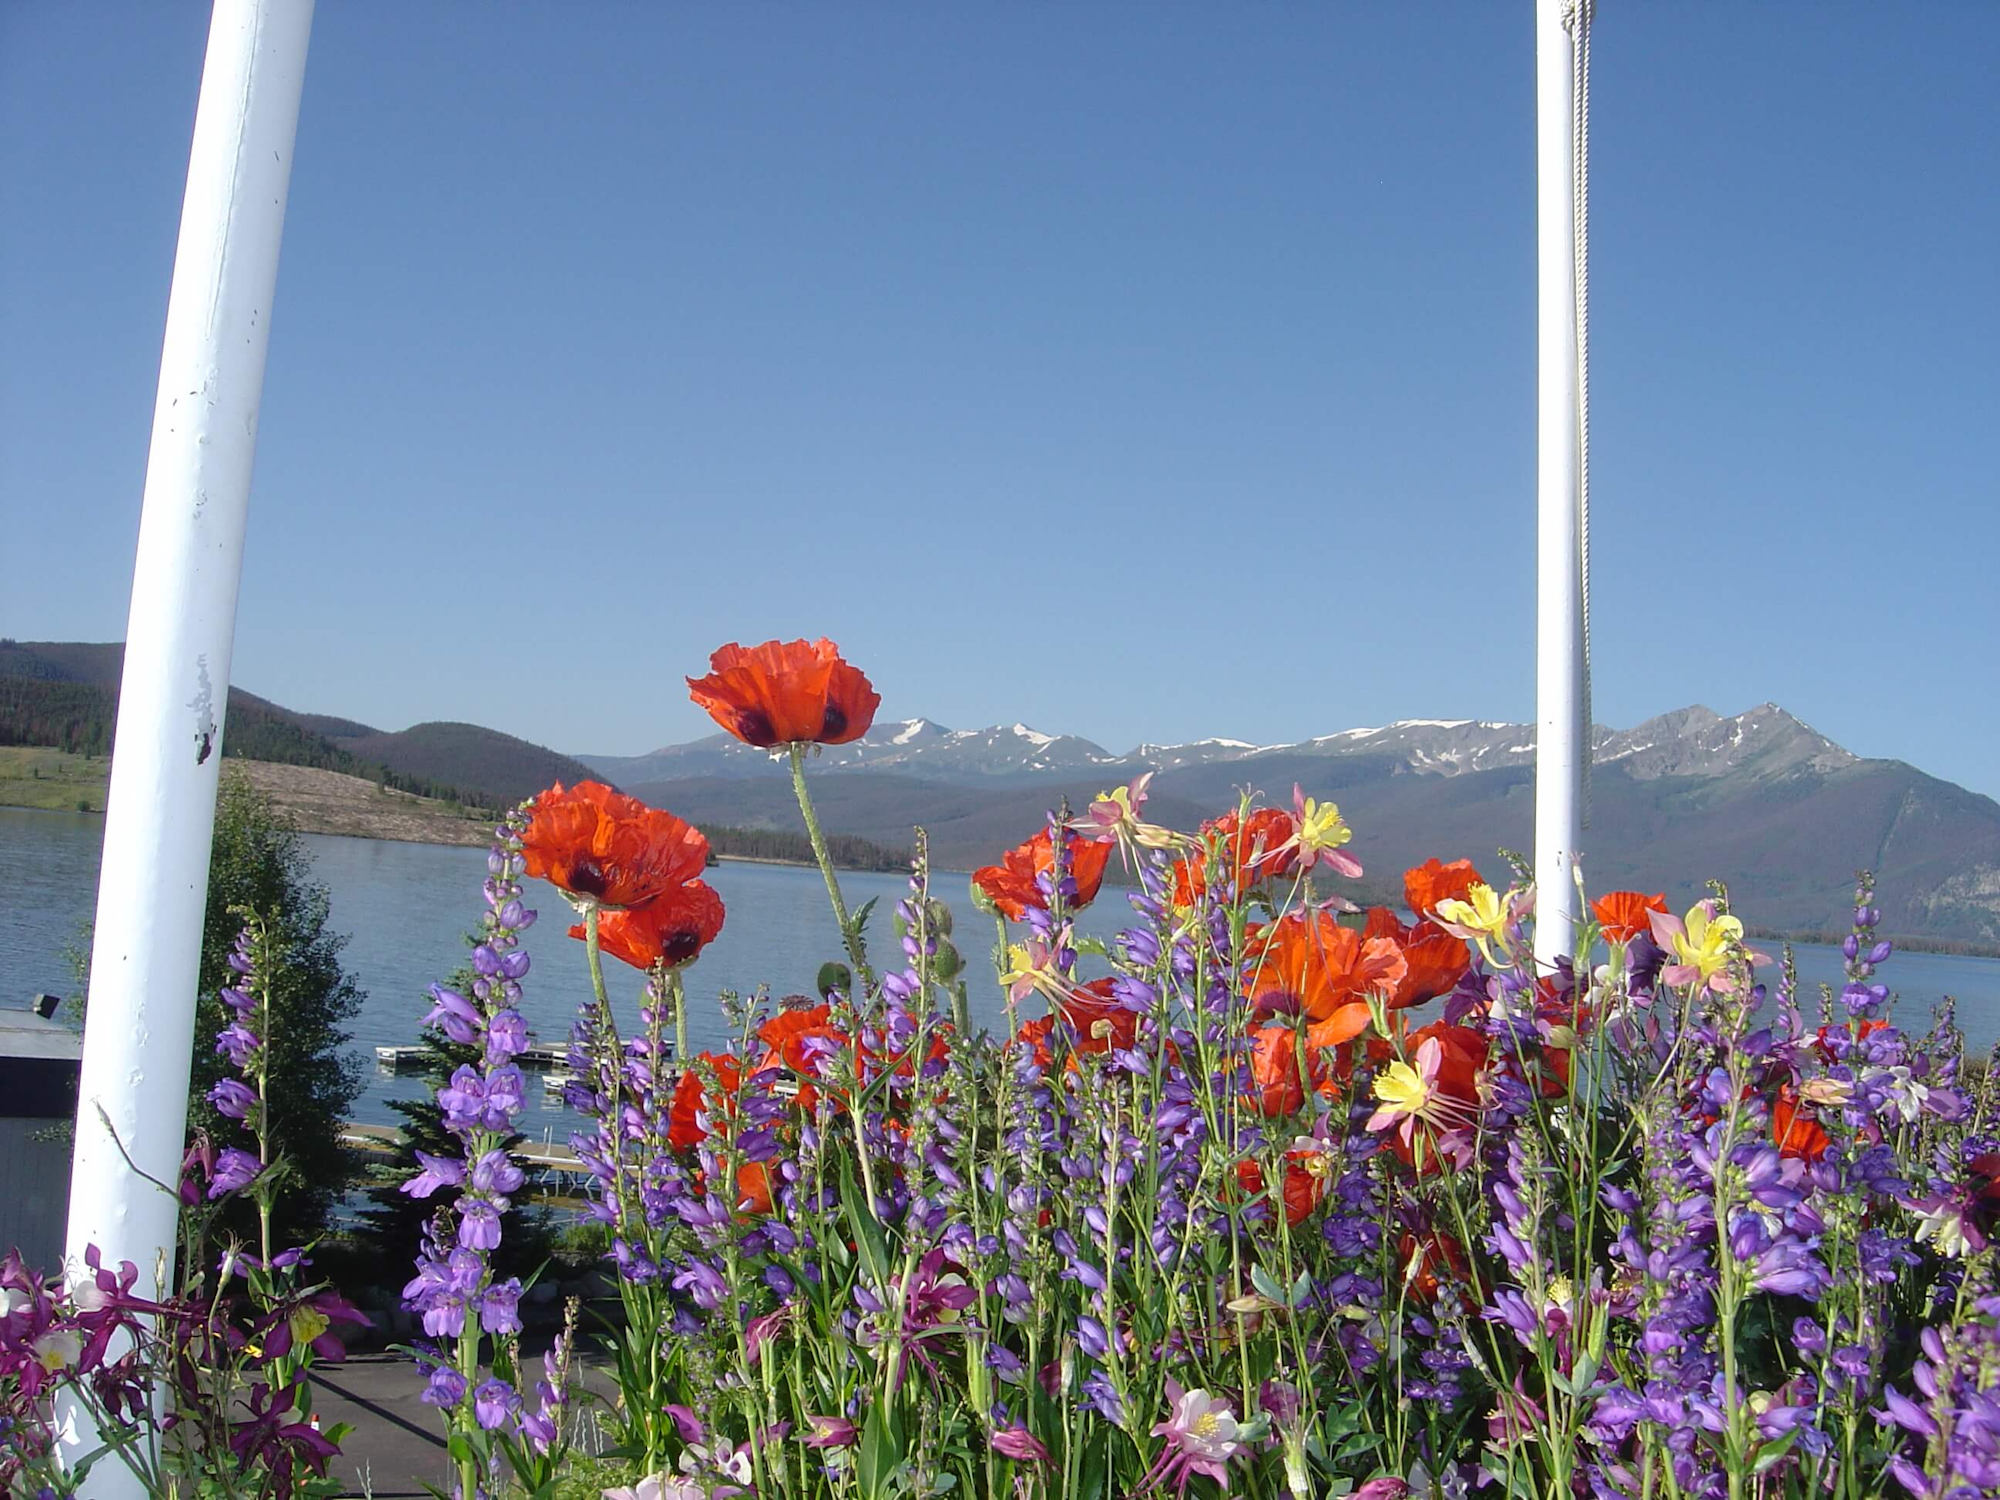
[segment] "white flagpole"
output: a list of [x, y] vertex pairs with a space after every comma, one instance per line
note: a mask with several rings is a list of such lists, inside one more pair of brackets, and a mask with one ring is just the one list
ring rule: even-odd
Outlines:
[[1586, 23], [1573, 13], [1590, 0], [1535, 0], [1537, 52], [1537, 189], [1539, 266], [1537, 724], [1535, 847], [1537, 966], [1546, 973], [1558, 955], [1573, 951], [1573, 930], [1579, 915], [1573, 865], [1581, 842], [1584, 767], [1590, 746], [1585, 710], [1584, 609], [1580, 491], [1582, 442], [1580, 402], [1575, 160], [1577, 57], [1572, 27]]
[[[138, 1174], [174, 1184], [183, 1150], [208, 869], [252, 465], [313, 0], [215, 0], [201, 84], [168, 308], [130, 606], [94, 933], [66, 1245], [71, 1277], [81, 1274], [85, 1247], [97, 1245], [107, 1265], [135, 1261], [144, 1290], [161, 1271], [172, 1284], [177, 1202]], [[142, 1491], [118, 1459], [106, 1457], [90, 1478], [91, 1496], [119, 1500]], [[64, 1447], [73, 1458], [95, 1445], [73, 1426]]]

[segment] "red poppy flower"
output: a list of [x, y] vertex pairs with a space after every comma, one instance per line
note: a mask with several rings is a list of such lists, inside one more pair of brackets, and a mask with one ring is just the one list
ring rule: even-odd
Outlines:
[[711, 1067], [724, 1096], [720, 1100], [708, 1098], [701, 1076], [692, 1069], [683, 1073], [677, 1083], [669, 1118], [669, 1146], [678, 1152], [692, 1149], [710, 1134], [711, 1127], [729, 1118], [734, 1113], [736, 1096], [742, 1081], [741, 1062], [734, 1054], [716, 1054], [703, 1052], [698, 1060]]
[[1422, 865], [1406, 871], [1404, 878], [1406, 904], [1412, 912], [1421, 917], [1432, 916], [1441, 902], [1448, 900], [1465, 900], [1472, 886], [1485, 883], [1470, 861], [1462, 859], [1444, 865], [1433, 856]]
[[[1294, 1145], [1286, 1151], [1282, 1196], [1288, 1226], [1295, 1228], [1302, 1224], [1322, 1202], [1331, 1179], [1331, 1163], [1328, 1154], [1315, 1145]], [[1261, 1164], [1253, 1160], [1242, 1160], [1235, 1165], [1239, 1187], [1247, 1197], [1254, 1198], [1264, 1193], [1265, 1185]]]
[[1267, 1012], [1295, 1008], [1315, 1022], [1308, 1039], [1315, 1048], [1337, 1045], [1359, 1035], [1369, 1024], [1368, 994], [1393, 995], [1407, 974], [1407, 963], [1394, 939], [1368, 936], [1339, 924], [1331, 914], [1316, 909], [1294, 912], [1251, 933], [1246, 945], [1249, 960], [1244, 983], [1256, 1009]]
[[[720, 896], [703, 881], [694, 880], [634, 907], [605, 912], [600, 918], [599, 939], [601, 952], [645, 971], [659, 964], [673, 969], [692, 962], [721, 931], [725, 914]], [[568, 928], [570, 938], [585, 939], [588, 933], [581, 922]]]
[[[1003, 854], [1001, 865], [982, 867], [973, 872], [973, 883], [1012, 921], [1022, 921], [1028, 908], [1046, 910], [1049, 902], [1036, 880], [1053, 869], [1053, 841], [1046, 827], [1027, 841]], [[1089, 906], [1099, 893], [1114, 845], [1081, 840], [1073, 831], [1064, 832], [1070, 873], [1076, 884], [1078, 893], [1066, 903], [1071, 911]]]
[[[1251, 1032], [1253, 1047], [1250, 1059], [1252, 1088], [1251, 1101], [1267, 1117], [1287, 1116], [1296, 1113], [1304, 1103], [1305, 1085], [1298, 1063], [1296, 1034], [1291, 1026], [1266, 1025]], [[1323, 1071], [1317, 1057], [1309, 1057], [1309, 1072], [1315, 1087]]]
[[1426, 918], [1406, 927], [1388, 907], [1370, 909], [1363, 931], [1364, 938], [1386, 938], [1395, 942], [1405, 960], [1406, 970], [1388, 1001], [1388, 1009], [1400, 1009], [1414, 1006], [1450, 992], [1470, 966], [1471, 956], [1467, 943]]
[[569, 894], [592, 897], [605, 906], [628, 907], [639, 905], [699, 877], [706, 865], [709, 844], [700, 832], [682, 820], [594, 781], [565, 789], [560, 782], [537, 797], [522, 842], [526, 874], [548, 880]]
[[707, 677], [687, 679], [692, 700], [707, 711], [723, 729], [744, 743], [763, 749], [798, 741], [840, 745], [860, 738], [870, 727], [881, 700], [863, 673], [842, 659], [833, 642], [823, 638], [817, 641], [770, 642], [748, 649], [732, 642], [713, 652]]
[[1105, 977], [1077, 988], [1059, 999], [1058, 1006], [1064, 1018], [1077, 1033], [1075, 1050], [1085, 1053], [1103, 1053], [1113, 1049], [1128, 1050], [1135, 1044], [1138, 1015], [1118, 1002], [1113, 993], [1114, 980]]
[[1667, 913], [1668, 909], [1664, 894], [1645, 895], [1634, 891], [1615, 891], [1598, 898], [1593, 904], [1593, 913], [1607, 940], [1616, 943], [1629, 943], [1639, 936], [1652, 934], [1649, 912]]
[[[1220, 836], [1222, 866], [1229, 871], [1238, 895], [1268, 878], [1278, 878], [1290, 873], [1296, 863], [1297, 849], [1285, 847], [1293, 838], [1297, 827], [1291, 814], [1279, 808], [1255, 809], [1246, 820], [1233, 810], [1202, 825], [1203, 836]], [[1174, 905], [1189, 907], [1206, 891], [1206, 847], [1174, 862]]]
[[1811, 1112], [1801, 1108], [1797, 1090], [1788, 1084], [1780, 1088], [1771, 1108], [1773, 1140], [1782, 1156], [1813, 1162], [1822, 1159], [1831, 1143], [1830, 1137]]

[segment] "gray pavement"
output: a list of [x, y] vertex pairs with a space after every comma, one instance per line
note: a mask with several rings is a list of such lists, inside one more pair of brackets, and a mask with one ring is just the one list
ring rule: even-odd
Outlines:
[[441, 1414], [417, 1400], [426, 1382], [417, 1365], [405, 1356], [386, 1353], [354, 1354], [341, 1364], [316, 1366], [312, 1373], [315, 1410], [325, 1426], [344, 1421], [355, 1428], [342, 1443], [342, 1453], [330, 1463], [329, 1474], [347, 1485], [344, 1495], [382, 1500], [400, 1500], [427, 1495], [424, 1483], [445, 1487], [451, 1478]]

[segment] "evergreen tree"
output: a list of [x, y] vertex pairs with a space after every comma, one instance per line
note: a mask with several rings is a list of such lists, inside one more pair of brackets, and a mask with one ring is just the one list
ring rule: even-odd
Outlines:
[[[288, 1170], [274, 1208], [279, 1243], [296, 1243], [317, 1233], [353, 1175], [353, 1157], [338, 1138], [362, 1086], [360, 1066], [345, 1050], [350, 1037], [343, 1024], [358, 1012], [363, 994], [338, 961], [346, 938], [328, 928], [329, 895], [312, 877], [310, 852], [285, 816], [241, 774], [225, 767], [218, 798], [207, 895], [189, 1107], [190, 1125], [206, 1128], [219, 1143], [230, 1143], [241, 1126], [217, 1114], [206, 1093], [229, 1069], [214, 1049], [214, 1038], [227, 1020], [217, 992], [231, 980], [227, 959], [242, 923], [230, 908], [244, 906], [270, 918], [282, 943], [283, 961], [274, 974], [270, 1058], [270, 1107], [272, 1134]], [[243, 1233], [254, 1227], [254, 1212], [246, 1202], [247, 1223], [228, 1226]]]

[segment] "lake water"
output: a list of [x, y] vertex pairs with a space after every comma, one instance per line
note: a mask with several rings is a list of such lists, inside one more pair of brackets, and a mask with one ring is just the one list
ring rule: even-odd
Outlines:
[[[412, 1042], [428, 1002], [425, 990], [463, 962], [466, 932], [481, 913], [485, 855], [482, 850], [308, 835], [315, 875], [330, 890], [332, 926], [350, 938], [342, 960], [367, 996], [351, 1027], [366, 1086], [355, 1115], [366, 1122], [394, 1123], [386, 1102], [416, 1095], [422, 1084], [377, 1068], [374, 1047]], [[65, 953], [92, 915], [103, 820], [94, 816], [0, 808], [0, 1004], [22, 1005], [36, 992], [72, 993], [73, 983]], [[840, 952], [821, 876], [813, 869], [726, 861], [707, 873], [728, 908], [726, 928], [689, 973], [691, 1040], [712, 1047], [725, 1039], [716, 993], [767, 985], [774, 995], [809, 992], [820, 963]], [[2000, 1040], [2000, 960], [1912, 953], [1896, 955], [1881, 974], [1901, 995], [1911, 1027], [1942, 995], [1956, 998], [1960, 1023], [1976, 1047]], [[589, 987], [581, 944], [565, 937], [570, 910], [551, 886], [528, 882], [541, 919], [524, 937], [533, 961], [522, 1009], [539, 1039], [560, 1044]], [[943, 874], [933, 888], [955, 911], [955, 935], [973, 973], [973, 1018], [997, 1026], [1002, 1007], [988, 965], [993, 925], [972, 908], [964, 875]], [[841, 880], [851, 906], [880, 897], [870, 928], [878, 956], [896, 953], [888, 909], [908, 891], [899, 875], [849, 873]], [[1816, 1008], [1812, 984], [1841, 982], [1838, 949], [1807, 944], [1796, 949], [1810, 1016]], [[523, 1130], [565, 1139], [575, 1120], [545, 1098], [533, 1079]], [[1078, 923], [1084, 931], [1107, 937], [1130, 918], [1122, 893], [1110, 888]], [[637, 972], [607, 959], [606, 973], [622, 1025], [634, 1025], [641, 982]]]

